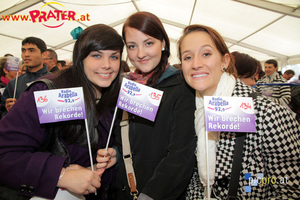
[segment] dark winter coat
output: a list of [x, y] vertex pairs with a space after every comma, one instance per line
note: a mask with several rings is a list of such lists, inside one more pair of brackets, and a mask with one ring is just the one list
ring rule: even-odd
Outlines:
[[[129, 136], [132, 154], [133, 164], [137, 182], [137, 189], [139, 193], [143, 193], [154, 199], [182, 199], [192, 174], [195, 160], [194, 153], [196, 145], [196, 138], [194, 126], [195, 98], [194, 91], [187, 85], [179, 71], [171, 66], [169, 66], [160, 79], [158, 83], [154, 88], [161, 90], [164, 92], [156, 118], [154, 122], [148, 120], [132, 114], [129, 115]], [[120, 200], [125, 199], [132, 199], [127, 181], [123, 158], [118, 162], [117, 175], [117, 179], [112, 188], [111, 194], [115, 195], [114, 199]], [[115, 130], [115, 137], [117, 141], [118, 149], [122, 152], [121, 138], [120, 137], [121, 131], [119, 127]]]

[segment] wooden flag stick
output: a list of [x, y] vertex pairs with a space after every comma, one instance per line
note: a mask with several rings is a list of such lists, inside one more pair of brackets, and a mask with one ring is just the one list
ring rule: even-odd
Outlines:
[[105, 150], [107, 151], [109, 143], [111, 136], [112, 131], [115, 119], [118, 107], [116, 107], [114, 112], [113, 119], [112, 120], [110, 129], [109, 134], [107, 141], [106, 148]]
[[13, 99], [15, 99], [16, 90], [18, 78], [18, 71], [17, 74], [15, 84], [14, 90]]
[[210, 179], [209, 175], [210, 171], [209, 168], [209, 164], [208, 149], [208, 131], [207, 130], [205, 135], [206, 135], [205, 139], [206, 141], [205, 140], [206, 144], [206, 157], [207, 171], [206, 169], [207, 173], [207, 200], [210, 200], [210, 184], [209, 177]]

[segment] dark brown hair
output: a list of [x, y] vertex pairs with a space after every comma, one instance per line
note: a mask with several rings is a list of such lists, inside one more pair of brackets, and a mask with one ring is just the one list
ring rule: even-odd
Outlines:
[[184, 38], [190, 33], [198, 31], [201, 32], [205, 32], [208, 34], [215, 45], [217, 49], [223, 57], [226, 53], [227, 54], [230, 56], [230, 62], [228, 67], [226, 70], [226, 72], [232, 75], [236, 78], [237, 77], [237, 73], [233, 57], [230, 53], [223, 39], [217, 31], [212, 28], [202, 25], [189, 25], [191, 26], [187, 26], [183, 31], [183, 34], [179, 40], [178, 43], [178, 56], [180, 61], [182, 61], [181, 56], [181, 45]]
[[273, 65], [276, 69], [278, 66], [278, 65], [277, 61], [273, 59], [270, 59], [265, 62], [265, 63], [269, 64], [273, 64]]
[[36, 37], [29, 37], [25, 38], [22, 42], [22, 46], [24, 46], [26, 44], [35, 44], [38, 48], [39, 50], [40, 48], [41, 53], [45, 52], [47, 49], [46, 43], [41, 39]]
[[[102, 24], [97, 24], [87, 28], [81, 33], [74, 46], [73, 55], [73, 65], [65, 70], [61, 70], [58, 74], [54, 75], [53, 81], [57, 86], [57, 88], [72, 87], [82, 87], [84, 96], [85, 107], [89, 130], [91, 143], [93, 150], [96, 150], [100, 135], [100, 131], [98, 128], [98, 122], [101, 115], [106, 119], [108, 110], [114, 108], [116, 104], [120, 85], [120, 68], [119, 73], [110, 86], [101, 90], [102, 95], [99, 103], [97, 103], [95, 94], [96, 94], [95, 88], [84, 72], [84, 66], [83, 61], [92, 51], [107, 50], [120, 50], [120, 64], [124, 45], [122, 38], [117, 32], [116, 30], [109, 26]], [[86, 146], [87, 144], [86, 134], [82, 134], [86, 132], [85, 124], [83, 120], [72, 120], [61, 123], [60, 125], [57, 130], [61, 130], [59, 128], [62, 128], [63, 135], [62, 136], [68, 144], [78, 143], [82, 146]]]
[[161, 41], [161, 42], [165, 41], [165, 48], [163, 52], [162, 50], [162, 54], [161, 59], [158, 65], [154, 68], [154, 72], [151, 78], [148, 79], [147, 85], [151, 86], [156, 85], [157, 82], [165, 70], [168, 63], [168, 59], [170, 55], [170, 42], [162, 23], [161, 22], [158, 17], [151, 13], [145, 12], [137, 12], [129, 17], [124, 24], [122, 32], [122, 36], [126, 44], [126, 39], [125, 35], [126, 27], [129, 27], [134, 28], [144, 33], [145, 34], [155, 38]]
[[233, 56], [235, 60], [235, 65], [238, 75], [239, 78], [249, 78], [253, 76], [257, 73], [258, 69], [258, 61], [252, 57], [247, 54], [235, 51], [231, 53]]
[[125, 62], [127, 61], [122, 60], [121, 63], [121, 67], [120, 65], [121, 70], [121, 74], [122, 73], [126, 72], [124, 73], [129, 72], [130, 72], [130, 69], [127, 63]]
[[287, 70], [283, 73], [288, 75], [292, 74], [295, 75], [295, 72], [293, 70], [289, 69], [290, 70]]

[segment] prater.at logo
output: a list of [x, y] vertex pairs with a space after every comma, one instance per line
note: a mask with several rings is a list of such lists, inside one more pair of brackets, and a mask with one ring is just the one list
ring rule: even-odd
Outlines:
[[[67, 10], [66, 9], [62, 4], [55, 2], [48, 2], [41, 7], [40, 10], [33, 10], [29, 11], [29, 15], [2, 15], [3, 22], [4, 21], [21, 21], [25, 22], [30, 21], [34, 23], [42, 23], [43, 26], [50, 28], [56, 28], [60, 27], [67, 21], [90, 21], [90, 16], [88, 13], [84, 15], [80, 15], [80, 17], [76, 17], [76, 14], [77, 15], [75, 11]], [[55, 4], [61, 7], [61, 9], [58, 9], [48, 10], [46, 6], [51, 4]]]

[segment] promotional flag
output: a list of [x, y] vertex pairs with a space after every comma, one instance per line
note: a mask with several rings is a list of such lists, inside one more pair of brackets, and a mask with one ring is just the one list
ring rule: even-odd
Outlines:
[[45, 123], [56, 122], [71, 120], [84, 119], [86, 118], [83, 93], [82, 87], [76, 87], [74, 88], [58, 89], [39, 91], [34, 92], [34, 95], [37, 109], [39, 118], [41, 124]]
[[112, 122], [109, 133], [108, 140], [106, 146], [106, 150], [107, 150], [112, 131], [113, 126], [118, 108], [149, 120], [154, 121], [164, 92], [153, 88], [130, 80], [125, 78], [123, 78], [118, 98], [116, 107], [114, 113]]
[[20, 59], [16, 57], [8, 56], [7, 55], [6, 70], [11, 71], [19, 71], [19, 61]]
[[17, 86], [18, 77], [19, 67], [19, 60], [21, 59], [11, 56], [7, 56], [6, 69], [6, 70], [11, 71], [17, 71], [17, 75], [15, 80], [15, 84], [13, 96], [13, 99], [15, 99], [16, 90]]
[[205, 119], [205, 123], [206, 131], [212, 131], [235, 132], [256, 132], [256, 127], [254, 111], [253, 102], [251, 97], [224, 97], [208, 96], [204, 96]]
[[[94, 172], [94, 166], [92, 157], [91, 142], [90, 144], [89, 130], [85, 110], [85, 106], [83, 92], [82, 87], [73, 87], [75, 88], [55, 89], [40, 91], [35, 91], [34, 94], [35, 101], [39, 118], [41, 124], [45, 123], [65, 121], [83, 119], [85, 120], [85, 125], [88, 145], [90, 160], [91, 168]], [[72, 194], [68, 194], [69, 196], [73, 196]], [[94, 194], [97, 195], [97, 193]]]
[[[209, 151], [209, 147], [211, 143], [209, 145], [208, 137], [209, 131], [226, 132], [256, 132], [256, 128], [254, 110], [252, 98], [248, 97], [228, 97], [208, 96], [204, 96], [205, 125], [206, 135], [205, 133], [206, 157], [206, 169], [208, 172], [210, 168], [209, 163], [210, 163], [209, 159], [216, 159], [210, 157]], [[207, 183], [205, 184], [209, 185], [210, 176], [209, 173], [206, 173]], [[208, 199], [210, 199], [210, 190], [206, 190], [207, 192]]]
[[154, 88], [138, 83], [135, 82], [125, 78], [123, 78], [123, 79], [117, 102], [117, 107], [124, 110], [134, 114], [152, 121], [154, 121], [160, 104], [163, 93], [163, 91], [158, 90]]

